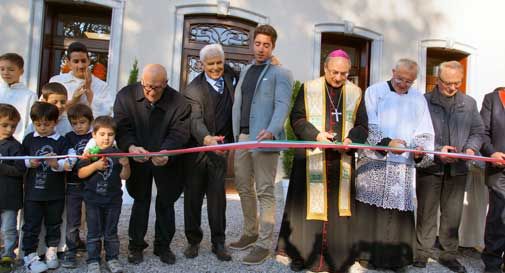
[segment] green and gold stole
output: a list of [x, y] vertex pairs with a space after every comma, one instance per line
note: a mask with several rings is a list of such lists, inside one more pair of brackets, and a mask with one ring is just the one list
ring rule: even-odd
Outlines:
[[[322, 220], [327, 221], [327, 183], [325, 153], [324, 150], [318, 149], [311, 150], [307, 148], [306, 152], [307, 214], [307, 220]], [[326, 131], [326, 82], [324, 77], [305, 82], [304, 86], [305, 104], [307, 119], [313, 125], [321, 132]], [[343, 108], [342, 137], [341, 142], [347, 136], [349, 132], [354, 126], [358, 106], [362, 98], [362, 93], [360, 88], [347, 80], [342, 88], [343, 100]], [[341, 154], [339, 185], [339, 198], [338, 202], [339, 216], [351, 216], [351, 164], [352, 156], [345, 154]]]

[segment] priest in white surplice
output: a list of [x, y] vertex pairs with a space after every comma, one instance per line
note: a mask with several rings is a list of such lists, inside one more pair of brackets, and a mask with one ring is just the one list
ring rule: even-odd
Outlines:
[[[358, 220], [357, 235], [360, 254], [359, 258], [361, 265], [370, 268], [377, 268], [397, 270], [411, 264], [413, 260], [413, 248], [415, 236], [414, 206], [415, 190], [415, 170], [416, 164], [430, 164], [431, 160], [430, 156], [419, 153], [390, 153], [366, 150], [359, 155], [356, 184], [356, 216]], [[418, 67], [417, 63], [408, 59], [400, 59], [392, 71], [393, 75], [391, 80], [370, 86], [365, 93], [365, 101], [368, 115], [369, 129], [368, 143], [372, 145], [413, 148], [420, 150], [434, 150], [434, 132], [429, 110], [424, 95], [411, 86], [417, 77]]]

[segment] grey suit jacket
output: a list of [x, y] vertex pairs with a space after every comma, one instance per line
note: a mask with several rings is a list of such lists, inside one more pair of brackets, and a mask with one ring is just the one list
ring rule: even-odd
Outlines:
[[[293, 84], [292, 73], [288, 70], [280, 66], [271, 65], [269, 60], [259, 77], [256, 86], [251, 104], [249, 130], [249, 140], [255, 140], [260, 131], [264, 129], [272, 133], [275, 139], [285, 139], [284, 124], [288, 114]], [[235, 90], [235, 97], [232, 110], [232, 114], [233, 132], [235, 140], [237, 141], [240, 133], [240, 125], [242, 98], [242, 85], [245, 77], [251, 65], [248, 65], [241, 73], [238, 83]]]

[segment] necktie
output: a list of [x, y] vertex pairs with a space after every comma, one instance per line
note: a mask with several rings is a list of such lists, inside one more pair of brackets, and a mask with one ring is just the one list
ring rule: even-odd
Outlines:
[[222, 77], [220, 78], [216, 81], [214, 85], [217, 89], [216, 92], [220, 93], [218, 94], [223, 94], [224, 90], [224, 80]]

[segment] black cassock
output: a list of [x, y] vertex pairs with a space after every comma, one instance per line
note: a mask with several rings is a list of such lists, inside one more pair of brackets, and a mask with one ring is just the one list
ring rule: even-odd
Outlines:
[[[355, 246], [354, 239], [355, 220], [351, 217], [339, 217], [338, 212], [338, 207], [340, 156], [339, 151], [326, 150], [326, 155], [328, 215], [328, 221], [306, 220], [307, 213], [306, 178], [306, 158], [304, 149], [297, 149], [295, 154], [281, 227], [277, 249], [277, 254], [288, 256], [292, 259], [292, 267], [302, 268], [317, 272], [325, 271], [332, 272], [338, 272], [346, 270], [355, 260], [354, 250]], [[299, 140], [315, 141], [319, 131], [307, 120], [304, 97], [304, 86], [302, 85], [290, 115], [291, 124], [295, 134]], [[342, 88], [332, 88], [327, 84], [328, 89], [326, 101], [326, 130], [335, 133], [340, 142], [342, 134], [342, 115], [339, 116], [339, 122], [336, 121], [335, 115], [330, 114], [337, 108], [338, 112], [342, 114], [343, 97], [339, 100]], [[355, 143], [365, 143], [368, 133], [368, 122], [364, 99], [362, 99], [357, 112], [354, 126], [347, 136]], [[352, 186], [351, 207], [351, 213], [354, 209], [354, 186]]]

